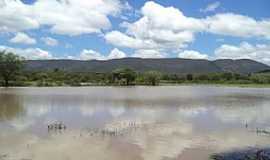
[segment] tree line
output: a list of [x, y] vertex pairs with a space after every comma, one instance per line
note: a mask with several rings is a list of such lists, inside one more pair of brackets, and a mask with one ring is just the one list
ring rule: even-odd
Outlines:
[[67, 72], [56, 68], [51, 71], [36, 72], [26, 71], [23, 70], [24, 64], [24, 59], [21, 57], [15, 54], [3, 51], [0, 54], [0, 85], [3, 86], [79, 86], [102, 85], [117, 85], [121, 86], [138, 85], [150, 85], [155, 86], [161, 84], [168, 84], [193, 83], [226, 84], [270, 84], [270, 72], [263, 73], [245, 74], [240, 74], [224, 72], [220, 73], [196, 74], [171, 74], [163, 73], [156, 71], [137, 72], [129, 68], [120, 68], [108, 73]]

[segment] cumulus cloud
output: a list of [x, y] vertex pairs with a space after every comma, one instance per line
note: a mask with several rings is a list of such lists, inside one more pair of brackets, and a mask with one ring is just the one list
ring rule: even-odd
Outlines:
[[247, 59], [251, 59], [263, 62], [263, 63], [270, 64], [270, 45], [268, 44], [261, 44], [253, 45], [246, 42], [243, 42], [239, 45], [232, 45], [224, 44], [218, 48], [214, 51], [215, 57], [215, 58], [220, 59], [228, 59], [226, 58], [235, 59], [241, 59], [245, 58]]
[[[196, 40], [196, 34], [201, 33], [210, 33], [220, 35], [248, 38], [253, 38], [270, 39], [270, 19], [257, 19], [243, 15], [232, 13], [223, 13], [201, 18], [190, 17], [183, 14], [180, 9], [173, 7], [165, 7], [153, 1], [147, 1], [141, 9], [139, 15], [134, 22], [124, 22], [120, 25], [124, 31], [111, 30], [103, 35], [107, 42], [117, 47], [123, 47], [133, 49], [134, 51], [133, 57], [154, 58], [161, 58], [169, 56], [164, 53], [175, 53], [185, 49], [191, 43]], [[0, 0], [0, 32], [20, 32], [9, 41], [14, 43], [35, 44], [37, 41], [21, 31], [32, 29], [39, 29], [45, 25], [52, 33], [68, 35], [72, 36], [84, 34], [99, 33], [111, 27], [109, 16], [117, 16], [121, 17], [121, 14], [124, 9], [133, 9], [127, 2], [124, 3], [120, 0], [97, 0], [93, 1], [75, 0], [39, 0], [30, 5], [25, 4], [19, 0]], [[107, 56], [92, 50], [83, 50], [78, 59], [98, 59], [102, 60], [116, 58], [122, 58], [126, 56], [124, 52], [114, 49]], [[269, 64], [268, 52], [268, 48], [257, 45], [251, 45], [254, 49], [259, 49], [260, 52], [256, 51], [256, 56], [252, 56], [248, 53], [245, 57], [251, 57], [252, 59], [259, 60], [263, 59], [262, 61]], [[196, 51], [184, 51], [178, 54], [180, 58], [210, 58], [206, 55]], [[227, 57], [228, 53], [224, 52], [232, 46], [224, 44], [218, 50], [217, 57]], [[56, 46], [58, 41], [49, 37], [44, 37], [40, 40], [50, 46]], [[208, 5], [204, 10], [206, 12], [213, 11], [220, 6], [219, 1]], [[241, 45], [232, 47], [243, 49]], [[66, 48], [71, 47], [66, 44]], [[39, 48], [30, 48], [34, 50]]]
[[99, 60], [105, 60], [106, 58], [100, 53], [96, 51], [90, 49], [90, 50], [85, 49], [81, 52], [80, 57], [80, 59], [83, 60], [90, 60], [94, 59]]
[[68, 56], [60, 57], [54, 56], [48, 51], [38, 48], [28, 48], [24, 49], [20, 48], [15, 48], [7, 46], [1, 46], [0, 44], [0, 51], [6, 50], [5, 51], [14, 53], [23, 57], [27, 59], [28, 60], [47, 59], [60, 59], [58, 58], [65, 59], [84, 60], [100, 60], [117, 59], [124, 58], [126, 57], [126, 53], [116, 48], [112, 49], [108, 55], [106, 56], [94, 50], [88, 49], [83, 49], [80, 54], [79, 56]]
[[106, 41], [116, 46], [122, 47], [133, 48], [139, 49], [140, 48], [146, 48], [150, 47], [150, 44], [145, 44], [142, 40], [131, 37], [125, 34], [118, 31], [114, 31], [107, 33], [105, 36]]
[[117, 31], [113, 31], [106, 34], [105, 38], [108, 42], [117, 46], [132, 48], [137, 49], [160, 49], [179, 48], [183, 47], [187, 43], [193, 41], [193, 31], [202, 29], [203, 25], [197, 20], [192, 18], [188, 18], [183, 15], [181, 11], [175, 8], [171, 7], [166, 8], [154, 2], [150, 1], [145, 3], [145, 4], [141, 10], [143, 17], [137, 21], [130, 24], [124, 22], [122, 26], [127, 28], [126, 33], [124, 33]]
[[50, 52], [43, 50], [39, 48], [30, 48], [24, 49], [18, 48], [14, 48], [6, 46], [0, 46], [0, 51], [5, 50], [5, 51], [14, 53], [19, 55], [29, 60], [44, 59], [52, 59], [54, 58]]
[[157, 50], [147, 49], [144, 49], [140, 50], [136, 50], [134, 54], [133, 53], [132, 57], [145, 58], [165, 58], [166, 56], [166, 54], [161, 52]]
[[28, 44], [28, 45], [32, 44], [36, 44], [36, 40], [33, 38], [22, 32], [18, 32], [20, 33], [16, 33], [16, 35], [11, 39], [10, 40], [11, 43]]
[[40, 24], [38, 20], [34, 18], [30, 10], [31, 10], [30, 6], [25, 5], [20, 1], [19, 0], [13, 1], [0, 0], [0, 11], [1, 9], [0, 16], [0, 20], [1, 18], [0, 25], [0, 32], [12, 32], [25, 30], [32, 29], [36, 29], [40, 27]]
[[99, 33], [102, 29], [106, 29], [110, 28], [111, 24], [108, 15], [115, 15], [119, 14], [126, 5], [122, 5], [121, 0], [97, 0], [93, 1], [77, 0], [41, 0], [37, 1], [31, 5], [25, 4], [19, 0], [5, 1], [7, 0], [0, 0], [0, 11], [1, 9], [0, 16], [1, 21], [0, 24], [0, 32], [13, 32], [31, 29], [36, 29], [43, 25], [49, 26], [51, 32], [59, 34], [71, 35], [71, 36], [83, 34], [94, 33]]
[[[136, 21], [131, 23], [129, 22], [125, 22], [121, 23], [121, 27], [127, 29], [123, 32], [117, 31], [116, 30], [106, 33], [104, 37], [107, 42], [116, 46], [129, 48], [137, 50], [151, 50], [166, 52], [174, 51], [185, 48], [189, 44], [193, 42], [197, 33], [205, 32], [214, 34], [245, 38], [250, 37], [264, 38], [269, 39], [270, 37], [270, 20], [265, 19], [261, 20], [256, 20], [253, 18], [247, 16], [231, 13], [224, 13], [206, 17], [204, 18], [194, 18], [185, 16], [179, 9], [172, 7], [165, 7], [153, 1], [147, 1], [141, 9], [141, 13], [142, 17]], [[209, 5], [206, 9], [207, 11], [211, 11], [219, 7], [220, 3], [217, 2]], [[134, 51], [139, 52], [141, 51]]]
[[222, 35], [232, 36], [239, 37], [260, 37], [270, 39], [270, 20], [265, 20], [257, 21], [254, 19], [250, 17], [236, 14], [232, 13], [224, 13], [222, 14], [217, 14], [213, 16], [207, 18], [203, 20], [207, 26], [207, 30], [205, 31], [212, 33]]
[[108, 56], [108, 59], [114, 59], [125, 58], [126, 56], [126, 54], [122, 51], [116, 48], [114, 48], [110, 53]]
[[207, 7], [203, 9], [200, 9], [201, 12], [206, 12], [204, 13], [208, 12], [212, 12], [215, 11], [219, 6], [220, 8], [221, 3], [217, 1], [217, 2], [212, 3], [207, 5]]
[[41, 39], [46, 45], [51, 46], [57, 46], [58, 45], [58, 41], [56, 39], [49, 37], [42, 37]]
[[191, 50], [186, 50], [184, 51], [179, 53], [178, 56], [180, 58], [195, 59], [207, 59], [209, 58], [207, 54], [203, 54], [197, 51]]
[[104, 56], [104, 55], [96, 51], [90, 49], [88, 50], [86, 49], [82, 50], [81, 54], [80, 55], [79, 59], [84, 60], [100, 60], [117, 59], [126, 57], [126, 54], [122, 51], [116, 48], [114, 48], [109, 54], [108, 56]]
[[254, 45], [247, 42], [242, 42], [238, 45], [234, 45], [224, 44], [220, 46], [214, 50], [214, 55], [212, 56], [207, 55], [209, 54], [200, 53], [199, 51], [189, 50], [185, 50], [179, 53], [178, 56], [179, 58], [198, 59], [250, 59], [264, 63], [270, 65], [270, 44], [254, 44]]

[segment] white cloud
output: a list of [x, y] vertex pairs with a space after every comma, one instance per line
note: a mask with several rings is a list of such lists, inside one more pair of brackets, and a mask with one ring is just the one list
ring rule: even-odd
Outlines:
[[100, 60], [117, 59], [126, 57], [126, 54], [122, 51], [118, 50], [120, 49], [114, 48], [115, 49], [111, 50], [110, 54], [108, 56], [104, 56], [104, 55], [96, 51], [89, 49], [90, 50], [86, 49], [82, 50], [81, 54], [80, 55], [79, 59], [84, 60]]
[[57, 46], [58, 45], [58, 41], [56, 39], [49, 37], [42, 37], [41, 39], [46, 45], [51, 46]]
[[15, 43], [26, 44], [30, 45], [31, 44], [36, 44], [36, 40], [33, 38], [22, 32], [18, 32], [20, 33], [16, 33], [16, 35], [11, 39], [10, 40], [11, 43]]
[[270, 44], [255, 44], [253, 45], [247, 42], [243, 42], [238, 45], [234, 45], [224, 44], [219, 47], [215, 49], [214, 54], [213, 56], [209, 56], [208, 54], [201, 53], [197, 51], [191, 50], [183, 50], [185, 51], [179, 53], [178, 56], [179, 58], [198, 59], [250, 59], [264, 63], [270, 65]]
[[253, 45], [246, 42], [242, 42], [239, 46], [224, 44], [215, 50], [215, 58], [220, 59], [228, 59], [226, 58], [233, 59], [241, 59], [245, 58], [247, 59], [251, 59], [262, 62], [268, 64], [270, 64], [270, 44], [261, 44]]
[[18, 48], [14, 48], [6, 46], [0, 46], [0, 50], [4, 50], [8, 52], [11, 52], [19, 55], [29, 60], [44, 59], [52, 59], [54, 58], [51, 53], [50, 53], [47, 51], [43, 50], [39, 48], [30, 48], [24, 49]]
[[122, 33], [118, 31], [113, 31], [106, 34], [105, 38], [108, 42], [117, 46], [138, 49], [162, 49], [164, 50], [174, 48], [181, 48], [185, 46], [185, 44], [193, 41], [193, 31], [202, 29], [203, 25], [197, 20], [192, 18], [188, 18], [183, 15], [182, 12], [175, 8], [171, 7], [164, 7], [154, 2], [150, 1], [151, 2], [146, 2], [144, 6], [141, 10], [143, 17], [137, 21], [131, 24], [127, 23], [123, 23], [122, 27], [127, 27], [126, 33]]
[[220, 8], [221, 3], [219, 2], [215, 2], [213, 3], [212, 3], [208, 5], [207, 6], [206, 8], [199, 10], [202, 12], [211, 12], [215, 11], [219, 6]]
[[270, 39], [270, 20], [265, 20], [257, 21], [254, 19], [250, 17], [236, 14], [232, 13], [226, 13], [222, 14], [217, 14], [213, 16], [209, 17], [207, 17], [204, 21], [207, 25], [207, 30], [205, 31], [216, 34], [233, 36], [238, 37], [260, 37]]
[[141, 50], [136, 50], [135, 52], [132, 56], [132, 57], [145, 58], [165, 58], [166, 56], [166, 54], [156, 50], [147, 49], [143, 49]]
[[148, 46], [141, 40], [139, 39], [136, 39], [125, 34], [118, 31], [114, 31], [107, 33], [105, 36], [106, 41], [117, 46], [123, 47], [134, 48], [144, 48]]
[[27, 5], [23, 3], [19, 0], [11, 0], [13, 1], [0, 0], [1, 4], [0, 9], [1, 10], [0, 15], [1, 22], [0, 23], [0, 32], [12, 32], [25, 30], [30, 29], [36, 29], [44, 25], [49, 26], [51, 32], [60, 34], [71, 35], [71, 36], [83, 34], [94, 33], [99, 33], [102, 29], [106, 29], [110, 28], [111, 24], [108, 15], [116, 15], [120, 13], [122, 9], [126, 6], [121, 3], [120, 0], [96, 0], [92, 1], [78, 0], [40, 0], [31, 5]]
[[197, 51], [191, 50], [186, 50], [178, 54], [179, 59], [180, 58], [195, 59], [207, 59], [209, 58], [207, 54], [203, 54]]
[[77, 58], [74, 56], [70, 56], [70, 55], [66, 57], [67, 59], [72, 60]]
[[[179, 9], [172, 7], [165, 7], [158, 4], [152, 1], [148, 2], [147, 1], [143, 7], [142, 7], [141, 11], [144, 16], [145, 19], [149, 21], [147, 25], [160, 29], [167, 29], [177, 31], [188, 29], [191, 30], [200, 30], [204, 27], [199, 20], [191, 17], [186, 17]], [[141, 18], [139, 21], [142, 20]]]
[[25, 5], [20, 1], [12, 1], [0, 0], [0, 11], [1, 9], [0, 16], [0, 20], [1, 18], [0, 25], [0, 32], [12, 32], [25, 30], [32, 29], [36, 29], [40, 27], [40, 24], [37, 19], [33, 18], [33, 16], [30, 10], [30, 6]]
[[116, 48], [114, 48], [110, 53], [108, 56], [108, 59], [116, 59], [125, 58], [126, 56], [126, 54], [122, 51]]
[[[253, 37], [270, 39], [270, 20], [265, 19], [263, 20], [256, 20], [250, 17], [232, 13], [226, 13], [218, 14], [204, 18], [194, 18], [185, 16], [179, 9], [172, 7], [165, 7], [149, 0], [141, 9], [142, 18], [134, 22], [123, 22], [120, 26], [127, 29], [123, 32], [117, 31], [112, 31], [105, 34], [105, 38], [107, 42], [116, 46], [129, 48], [139, 50], [157, 50], [165, 52], [172, 51], [185, 48], [189, 44], [195, 40], [195, 34], [198, 33], [204, 32], [222, 35], [247, 38], [248, 37]], [[220, 5], [216, 3], [209, 6], [208, 10], [213, 10]]]
[[122, 51], [116, 48], [113, 49], [108, 55], [109, 56], [104, 56], [104, 55], [96, 51], [90, 49], [86, 49], [82, 50], [79, 56], [71, 56], [57, 57], [53, 56], [50, 52], [39, 48], [28, 48], [24, 49], [20, 48], [14, 48], [6, 46], [1, 46], [0, 44], [0, 51], [6, 50], [5, 51], [14, 53], [23, 57], [29, 60], [46, 59], [60, 59], [58, 58], [65, 59], [84, 60], [100, 60], [117, 59], [126, 57], [126, 54]]
[[105, 60], [106, 58], [100, 53], [96, 51], [90, 49], [90, 50], [85, 49], [81, 52], [80, 57], [80, 59], [83, 60], [94, 60], [92, 59], [101, 60]]

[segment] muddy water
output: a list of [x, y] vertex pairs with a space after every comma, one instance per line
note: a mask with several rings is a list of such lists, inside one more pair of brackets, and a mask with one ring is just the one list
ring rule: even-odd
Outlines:
[[[93, 159], [106, 160], [185, 160], [208, 159], [210, 154], [254, 147], [270, 147], [270, 141], [270, 104], [270, 89], [237, 88], [229, 87], [189, 86], [167, 87], [100, 87], [78, 88], [20, 88], [0, 89], [0, 159], [9, 160], [25, 159], [42, 160], [54, 159], [61, 160]], [[48, 125], [56, 125], [49, 129]], [[65, 127], [58, 127], [60, 123]]]

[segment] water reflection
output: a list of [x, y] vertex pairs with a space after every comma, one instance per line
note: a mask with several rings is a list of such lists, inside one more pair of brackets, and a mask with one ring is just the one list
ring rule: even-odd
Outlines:
[[[145, 160], [184, 159], [208, 159], [212, 153], [229, 151], [231, 150], [257, 146], [264, 147], [270, 146], [270, 135], [265, 133], [270, 131], [270, 108], [270, 89], [252, 89], [205, 87], [135, 87], [128, 88], [100, 87], [91, 87], [89, 88], [27, 88], [0, 90], [0, 156], [5, 155], [3, 159], [35, 159], [39, 160], [48, 159], [87, 159], [91, 158], [98, 159], [141, 159]], [[60, 129], [48, 130], [48, 125], [60, 122], [65, 125], [66, 129]]]
[[0, 96], [0, 115], [0, 121], [6, 121], [11, 120], [17, 117], [22, 116], [25, 112], [24, 107], [23, 109], [22, 105], [17, 97], [13, 95], [4, 94]]

